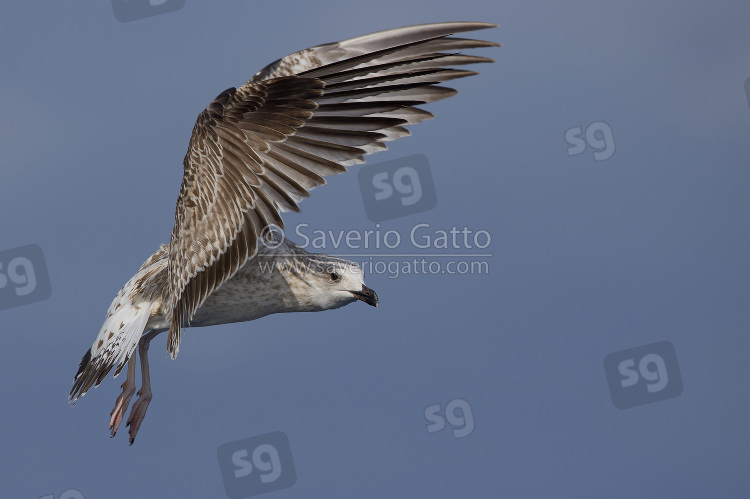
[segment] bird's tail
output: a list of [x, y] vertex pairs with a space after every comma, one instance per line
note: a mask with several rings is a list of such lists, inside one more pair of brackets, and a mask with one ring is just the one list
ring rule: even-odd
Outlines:
[[167, 269], [164, 261], [157, 252], [147, 261], [135, 276], [120, 290], [110, 306], [104, 323], [91, 348], [86, 352], [81, 361], [70, 394], [70, 400], [74, 403], [93, 386], [98, 386], [114, 366], [116, 378], [133, 353], [154, 309], [158, 304], [146, 288], [154, 288], [154, 280]]

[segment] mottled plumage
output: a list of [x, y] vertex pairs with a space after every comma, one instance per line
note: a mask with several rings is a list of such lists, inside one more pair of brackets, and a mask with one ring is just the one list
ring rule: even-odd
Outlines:
[[[433, 117], [417, 106], [455, 95], [456, 91], [437, 84], [477, 73], [447, 67], [493, 61], [487, 58], [456, 53], [460, 50], [499, 45], [491, 42], [450, 37], [456, 33], [494, 27], [485, 23], [438, 23], [390, 30], [303, 50], [272, 63], [239, 88], [227, 88], [198, 116], [184, 161], [184, 174], [177, 202], [174, 227], [169, 244], [161, 246], [117, 295], [96, 340], [81, 362], [70, 396], [74, 401], [101, 382], [113, 367], [117, 375], [128, 363], [128, 376], [110, 422], [113, 436], [134, 391], [135, 347], [140, 344], [144, 386], [130, 416], [132, 443], [151, 397], [146, 352], [151, 338], [168, 329], [168, 350], [173, 359], [178, 353], [182, 328], [252, 320], [271, 313], [324, 310], [339, 307], [358, 299], [376, 305], [378, 297], [366, 287], [352, 263], [324, 255], [312, 255], [288, 242], [273, 251], [265, 247], [262, 239], [272, 226], [283, 227], [281, 211], [299, 211], [298, 203], [328, 176], [346, 171], [346, 167], [364, 162], [364, 156], [387, 148], [384, 143], [410, 134], [405, 127]], [[309, 264], [274, 272], [260, 271], [262, 259]], [[320, 271], [323, 266], [336, 270]]]

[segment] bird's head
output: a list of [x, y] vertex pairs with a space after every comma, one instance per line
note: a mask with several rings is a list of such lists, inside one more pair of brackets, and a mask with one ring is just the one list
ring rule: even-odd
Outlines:
[[299, 281], [300, 291], [306, 295], [312, 308], [318, 310], [325, 310], [338, 308], [358, 300], [362, 301], [374, 307], [378, 307], [378, 298], [376, 293], [364, 284], [364, 272], [356, 263], [338, 258], [325, 255], [310, 255], [309, 259], [305, 259], [304, 265], [298, 267], [297, 277]]

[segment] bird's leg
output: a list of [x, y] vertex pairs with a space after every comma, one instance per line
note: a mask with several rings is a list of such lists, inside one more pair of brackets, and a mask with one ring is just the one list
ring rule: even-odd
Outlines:
[[138, 393], [138, 397], [133, 406], [126, 426], [129, 426], [130, 444], [132, 445], [142, 422], [145, 416], [147, 408], [152, 398], [150, 383], [148, 359], [148, 352], [150, 341], [157, 335], [164, 331], [160, 330], [152, 331], [141, 337], [139, 341], [138, 347], [141, 364], [142, 386]]
[[132, 396], [135, 392], [135, 376], [136, 360], [133, 352], [128, 361], [126, 381], [121, 385], [123, 390], [116, 400], [116, 404], [110, 415], [110, 423], [111, 437], [114, 437], [125, 414]]

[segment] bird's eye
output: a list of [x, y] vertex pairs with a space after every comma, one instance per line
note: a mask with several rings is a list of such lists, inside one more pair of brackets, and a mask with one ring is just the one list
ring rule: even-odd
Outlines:
[[336, 273], [331, 273], [330, 276], [333, 282], [339, 280], [340, 276]]

